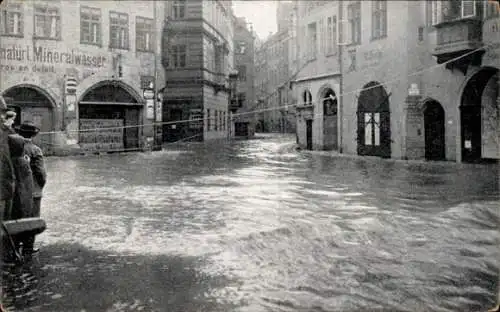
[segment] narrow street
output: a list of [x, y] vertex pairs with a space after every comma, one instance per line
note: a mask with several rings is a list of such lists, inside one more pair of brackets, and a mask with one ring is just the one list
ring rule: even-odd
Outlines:
[[295, 136], [265, 135], [262, 139], [215, 144], [197, 143], [171, 146], [159, 152], [59, 158], [47, 158], [49, 180], [42, 203], [42, 215], [49, 228], [36, 240], [41, 249], [38, 261], [31, 266], [4, 274], [4, 285], [8, 285], [6, 303], [17, 311], [75, 312], [122, 311], [216, 312], [233, 311], [485, 311], [496, 303], [499, 261], [498, 210], [499, 191], [497, 166], [456, 164], [451, 162], [408, 162], [295, 150]]

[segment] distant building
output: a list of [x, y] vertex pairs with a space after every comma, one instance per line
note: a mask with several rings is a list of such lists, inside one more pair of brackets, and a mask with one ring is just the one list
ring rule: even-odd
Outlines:
[[460, 162], [475, 162], [500, 158], [499, 145], [499, 117], [500, 21], [498, 4], [490, 1], [295, 1], [298, 13], [298, 39], [299, 53], [306, 67], [293, 85], [298, 102], [298, 130], [299, 144], [309, 149], [337, 149], [346, 153], [370, 156], [405, 159], [448, 160]]
[[[153, 122], [153, 115], [147, 112], [143, 89], [155, 85], [155, 52], [160, 50], [155, 38], [163, 20], [163, 2], [157, 2], [145, 7], [142, 1], [128, 1], [126, 5], [116, 1], [15, 1], [3, 1], [0, 7], [1, 14], [0, 41], [0, 91], [18, 113], [16, 123], [31, 121], [40, 126], [41, 132], [35, 139], [47, 154], [67, 153], [70, 149], [76, 151], [132, 150], [141, 148], [145, 137], [153, 137], [152, 128], [140, 126]], [[161, 88], [164, 84], [161, 71], [156, 84]]]
[[164, 28], [162, 49], [163, 53], [162, 59], [165, 70], [166, 86], [163, 92], [163, 117], [166, 122], [163, 128], [163, 134], [164, 141], [173, 142], [184, 140], [194, 140], [199, 141], [226, 138], [230, 130], [229, 117], [229, 73], [235, 70], [234, 61], [233, 30], [231, 1], [196, 1], [174, 0], [165, 2], [167, 21]]
[[255, 38], [252, 29], [248, 25], [244, 18], [237, 17], [233, 18], [234, 28], [235, 66], [238, 73], [238, 80], [236, 84], [236, 91], [231, 102], [231, 110], [234, 114], [233, 120], [234, 126], [234, 135], [238, 137], [253, 137], [255, 133], [255, 114], [252, 113], [256, 106], [255, 89], [254, 85], [255, 79], [255, 66], [254, 53], [255, 55], [254, 42]]
[[293, 105], [292, 92], [290, 86], [290, 81], [295, 73], [292, 62], [296, 63], [291, 51], [295, 51], [295, 42], [291, 40], [295, 34], [293, 27], [294, 16], [293, 13], [294, 6], [292, 2], [278, 2], [277, 14], [278, 32], [270, 35], [260, 46], [256, 53], [256, 75], [255, 86], [259, 112], [258, 117], [257, 131], [290, 133], [295, 132], [296, 123], [295, 118], [295, 109]]

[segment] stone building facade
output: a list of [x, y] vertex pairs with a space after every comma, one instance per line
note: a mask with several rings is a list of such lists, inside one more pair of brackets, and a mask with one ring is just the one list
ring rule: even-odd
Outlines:
[[254, 56], [255, 52], [254, 43], [255, 38], [252, 29], [248, 27], [247, 21], [243, 18], [234, 17], [233, 21], [234, 25], [234, 29], [235, 65], [238, 75], [236, 86], [236, 91], [231, 101], [231, 112], [234, 113], [232, 120], [234, 127], [234, 136], [239, 137], [253, 137], [255, 133], [255, 128], [256, 118], [253, 112], [256, 106], [255, 92], [255, 88], [254, 84], [255, 80], [255, 60]]
[[297, 123], [297, 135], [299, 144], [302, 148], [313, 149], [338, 149], [339, 145], [338, 101], [337, 97], [340, 92], [340, 79], [339, 52], [337, 34], [337, 28], [339, 5], [339, 1], [310, 1], [306, 2], [296, 2], [297, 26], [297, 68], [298, 73], [293, 82], [293, 88], [295, 96]]
[[[117, 1], [20, 1], [12, 0], [1, 3], [0, 78], [0, 91], [18, 113], [16, 123], [31, 120], [41, 128], [41, 132], [36, 139], [47, 154], [65, 153], [69, 151], [89, 150], [93, 151], [130, 150], [141, 148], [145, 137], [153, 137], [153, 127], [141, 125], [152, 123], [154, 114], [148, 113], [142, 89], [151, 87], [155, 77], [155, 52], [159, 51], [156, 34], [163, 20], [161, 2], [150, 5], [140, 1], [129, 1], [126, 6]], [[163, 85], [163, 74], [159, 73], [156, 85]]]
[[165, 69], [166, 85], [164, 90], [163, 117], [165, 123], [163, 129], [164, 141], [173, 142], [189, 140], [194, 140], [198, 141], [227, 138], [230, 131], [229, 98], [230, 93], [229, 82], [229, 74], [236, 70], [234, 63], [234, 32], [232, 20], [233, 15], [231, 1], [174, 0], [165, 2], [165, 13], [168, 19], [163, 31], [163, 54], [162, 61]]
[[[339, 42], [340, 64], [327, 72], [338, 75], [340, 90], [337, 119], [339, 149], [346, 153], [390, 158], [465, 161], [470, 162], [499, 158], [498, 145], [498, 71], [500, 64], [498, 56], [499, 37], [498, 10], [492, 1], [342, 1], [339, 8], [326, 8], [324, 3], [322, 11], [337, 15], [337, 23]], [[313, 126], [317, 119], [322, 120], [327, 116], [316, 107], [323, 96], [311, 92], [311, 97], [302, 99], [305, 104], [310, 98], [313, 103], [303, 110], [313, 116], [312, 135], [312, 144], [307, 143], [308, 128], [299, 133], [300, 145], [314, 149], [331, 149], [318, 138], [329, 131], [323, 126]], [[296, 88], [298, 99], [302, 91], [298, 82]], [[306, 2], [296, 2], [298, 7], [307, 7]], [[312, 8], [307, 17], [315, 15]], [[325, 43], [318, 41], [315, 47]], [[301, 42], [300, 47], [308, 47]]]

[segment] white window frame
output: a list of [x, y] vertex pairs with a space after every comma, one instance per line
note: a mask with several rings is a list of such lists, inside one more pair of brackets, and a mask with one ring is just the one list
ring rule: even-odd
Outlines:
[[[7, 36], [11, 36], [22, 37], [24, 32], [24, 28], [23, 17], [24, 17], [23, 10], [23, 3], [8, 3], [1, 11], [1, 35]], [[11, 25], [13, 26], [11, 31]]]
[[[38, 4], [35, 4], [33, 17], [34, 19], [34, 38], [48, 40], [61, 40], [61, 10], [57, 7]], [[38, 33], [41, 28], [42, 30], [42, 34]]]
[[[110, 38], [109, 40], [109, 44], [110, 48], [127, 50], [129, 49], [129, 16], [127, 13], [122, 13], [114, 11], [110, 11], [109, 16], [110, 20], [109, 25], [109, 34]], [[117, 32], [116, 35], [119, 42], [113, 42], [112, 37], [113, 32]], [[114, 19], [118, 22], [112, 22], [112, 19]]]
[[192, 129], [202, 129], [203, 127], [203, 113], [202, 109], [191, 109], [190, 111], [189, 118], [190, 122], [189, 123], [189, 128]]
[[[82, 6], [80, 9], [80, 41], [82, 44], [101, 45], [102, 31], [102, 16], [100, 8], [95, 8], [86, 6]], [[82, 26], [84, 23], [88, 24], [88, 31], [89, 29], [88, 37], [88, 41], [84, 35], [84, 27]], [[83, 18], [82, 12], [90, 17], [88, 18]]]
[[443, 19], [443, 10], [442, 1], [440, 0], [433, 0], [435, 1], [431, 1], [431, 23], [433, 26], [441, 23]]
[[182, 19], [186, 17], [187, 1], [185, 0], [174, 0], [172, 6], [172, 17], [175, 19]]
[[[316, 22], [310, 22], [312, 23], [308, 23], [306, 28], [307, 30], [307, 44], [308, 48], [307, 59], [311, 60], [317, 57], [318, 49], [318, 23]], [[311, 31], [312, 27], [308, 27], [312, 25], [314, 25], [314, 35]]]
[[337, 53], [337, 49], [338, 35], [337, 17], [334, 15], [333, 16], [329, 16], [327, 19], [326, 28], [326, 34], [327, 38], [326, 43], [326, 52], [325, 50], [326, 55], [333, 55]]
[[[464, 18], [474, 17], [477, 16], [476, 7], [476, 1], [474, 0], [462, 0], [461, 3], [461, 17]], [[465, 3], [466, 4], [472, 5], [473, 11], [473, 13], [468, 15], [467, 16], [465, 11], [464, 13], [466, 7]]]
[[141, 52], [154, 52], [155, 40], [154, 19], [138, 16], [136, 16], [136, 51]]

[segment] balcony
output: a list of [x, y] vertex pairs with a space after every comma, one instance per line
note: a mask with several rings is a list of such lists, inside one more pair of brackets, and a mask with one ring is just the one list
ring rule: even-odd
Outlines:
[[432, 54], [437, 57], [437, 63], [441, 64], [457, 58], [463, 55], [468, 54], [468, 55], [455, 61], [445, 64], [449, 70], [458, 69], [465, 75], [469, 65], [480, 65], [482, 54], [485, 54], [482, 50], [475, 53], [469, 53], [483, 46], [482, 35], [482, 20], [474, 17], [470, 18], [446, 19], [442, 22], [436, 25], [437, 36], [436, 45]]

